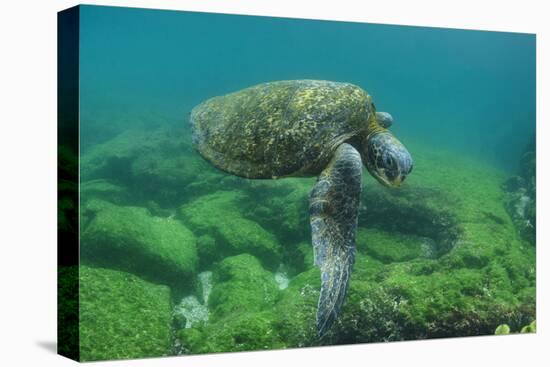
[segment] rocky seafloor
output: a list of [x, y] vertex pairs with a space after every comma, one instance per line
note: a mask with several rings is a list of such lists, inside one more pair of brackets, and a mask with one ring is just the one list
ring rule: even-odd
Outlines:
[[[529, 177], [516, 180], [523, 184], [514, 186], [508, 175], [478, 161], [406, 141], [416, 166], [402, 189], [385, 189], [365, 172], [357, 244], [357, 255], [348, 293], [341, 315], [330, 332], [321, 341], [316, 337], [315, 316], [320, 285], [319, 272], [313, 263], [308, 212], [308, 194], [316, 178], [291, 178], [279, 180], [247, 180], [219, 172], [192, 150], [190, 136], [182, 129], [131, 130], [86, 149], [81, 158], [80, 183], [80, 269], [62, 268], [60, 273], [79, 270], [80, 294], [80, 359], [95, 360], [285, 348], [309, 346], [493, 334], [498, 326], [505, 323], [513, 333], [535, 319], [535, 237], [519, 225], [533, 218], [519, 219], [518, 215], [534, 215], [534, 195], [531, 203], [518, 204], [519, 190], [529, 195]], [[72, 292], [67, 288], [61, 283], [61, 294]], [[64, 212], [60, 212], [60, 225], [64, 224]], [[67, 204], [72, 216], [76, 206]]]

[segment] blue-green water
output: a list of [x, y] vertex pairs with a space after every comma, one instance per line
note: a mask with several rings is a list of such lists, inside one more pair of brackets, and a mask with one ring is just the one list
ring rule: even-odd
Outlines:
[[260, 17], [83, 6], [81, 20], [81, 103], [83, 120], [96, 109], [111, 109], [118, 110], [144, 108], [178, 117], [183, 125], [191, 108], [206, 98], [223, 94], [262, 82], [287, 79], [320, 79], [351, 82], [364, 88], [372, 95], [379, 109], [391, 112], [396, 120], [395, 131], [402, 135], [409, 135], [445, 149], [456, 149], [505, 168], [515, 168], [514, 160], [535, 132], [535, 36], [528, 34], [460, 30]]
[[[140, 357], [493, 334], [497, 326], [507, 323], [513, 333], [535, 320], [535, 151], [535, 35], [523, 34], [136, 9], [82, 6], [80, 16], [80, 328], [81, 358], [86, 360]], [[342, 313], [330, 332], [321, 341], [315, 332], [315, 316], [319, 294], [319, 269], [313, 265], [307, 198], [316, 178], [292, 178], [280, 180], [247, 180], [218, 171], [192, 149], [188, 113], [203, 100], [264, 82], [294, 79], [319, 79], [354, 83], [368, 91], [380, 111], [389, 111], [395, 120], [391, 130], [408, 148], [416, 164], [406, 183], [398, 191], [383, 188], [364, 171], [355, 263]]]

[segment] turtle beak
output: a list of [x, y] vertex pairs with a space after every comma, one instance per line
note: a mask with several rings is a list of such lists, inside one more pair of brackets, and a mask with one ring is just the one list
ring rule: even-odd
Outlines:
[[390, 187], [399, 187], [403, 181], [399, 176], [392, 180], [388, 178], [383, 174], [376, 174], [375, 177], [383, 186]]
[[412, 170], [412, 162], [411, 160], [410, 165], [407, 166], [407, 170], [406, 172], [402, 172], [395, 177], [391, 182], [391, 186], [394, 187], [400, 187], [403, 183], [405, 180], [407, 176]]
[[403, 182], [405, 178], [404, 176], [399, 175], [391, 182], [391, 186], [396, 187], [400, 187]]

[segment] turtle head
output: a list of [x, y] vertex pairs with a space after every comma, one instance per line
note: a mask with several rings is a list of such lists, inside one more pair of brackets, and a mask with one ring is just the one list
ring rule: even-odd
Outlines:
[[362, 156], [365, 165], [370, 174], [385, 186], [396, 187], [400, 186], [408, 174], [412, 171], [413, 165], [413, 161], [410, 154], [403, 144], [386, 129], [368, 135], [363, 143]]

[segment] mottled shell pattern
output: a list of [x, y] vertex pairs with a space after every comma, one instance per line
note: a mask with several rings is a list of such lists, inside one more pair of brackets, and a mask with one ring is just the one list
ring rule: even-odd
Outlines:
[[217, 167], [229, 173], [248, 178], [275, 178], [287, 176], [309, 176], [319, 174], [325, 167], [340, 144], [353, 138], [360, 142], [376, 121], [374, 109], [369, 95], [361, 88], [352, 84], [326, 81], [306, 80], [293, 80], [264, 83], [226, 95], [212, 98], [200, 104], [192, 110], [190, 120], [192, 129], [194, 146], [204, 157]]

